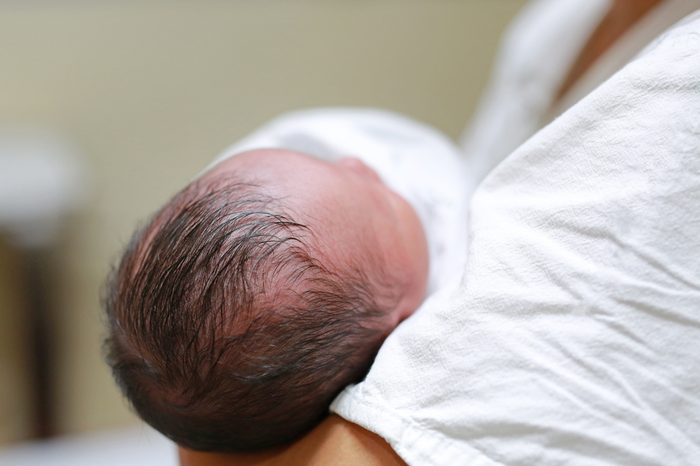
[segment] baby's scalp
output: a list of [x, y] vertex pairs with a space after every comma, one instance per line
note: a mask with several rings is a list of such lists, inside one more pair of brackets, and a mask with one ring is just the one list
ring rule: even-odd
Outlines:
[[289, 441], [304, 433], [325, 415], [328, 405], [339, 389], [363, 376], [377, 348], [388, 331], [385, 318], [392, 310], [381, 307], [374, 297], [394, 294], [376, 290], [375, 281], [361, 266], [342, 274], [323, 263], [307, 242], [310, 227], [291, 218], [284, 207], [285, 199], [276, 199], [249, 179], [233, 171], [211, 172], [182, 190], [142, 229], [136, 232], [107, 284], [104, 302], [109, 322], [108, 357], [117, 380], [139, 415], [180, 444], [194, 449], [225, 451], [265, 448]]
[[280, 149], [263, 149], [245, 152], [225, 160], [213, 168], [212, 173], [237, 172], [258, 180], [259, 184], [270, 196], [284, 201], [286, 209], [294, 218], [311, 227], [311, 232], [318, 241], [317, 246], [328, 262], [337, 264], [339, 268], [353, 268], [358, 257], [365, 256], [366, 263], [361, 265], [365, 270], [372, 265], [377, 267], [370, 279], [394, 281], [403, 286], [401, 302], [397, 304], [400, 319], [407, 317], [424, 298], [428, 264], [427, 242], [423, 228], [413, 207], [402, 197], [387, 186], [373, 169], [356, 157], [340, 157], [324, 160], [303, 153]]

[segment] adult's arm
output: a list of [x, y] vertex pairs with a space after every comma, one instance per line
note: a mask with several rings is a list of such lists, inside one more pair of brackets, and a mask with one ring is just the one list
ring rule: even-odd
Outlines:
[[389, 466], [405, 464], [384, 440], [370, 432], [333, 414], [304, 437], [290, 446], [260, 453], [244, 454], [225, 454], [198, 452], [179, 448], [181, 466], [306, 466], [344, 465]]

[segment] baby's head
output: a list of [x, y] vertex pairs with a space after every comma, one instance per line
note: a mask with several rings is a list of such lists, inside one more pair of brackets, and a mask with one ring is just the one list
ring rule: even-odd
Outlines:
[[382, 340], [420, 304], [425, 292], [427, 272], [427, 247], [420, 222], [410, 205], [382, 182], [376, 173], [357, 159], [348, 158], [332, 163], [286, 150], [257, 150], [238, 155], [218, 164], [173, 197], [133, 238], [107, 283], [104, 303], [110, 329], [105, 348], [116, 379], [140, 417], [181, 445], [197, 450], [236, 451], [272, 447], [292, 440], [313, 427], [326, 413], [330, 402], [344, 386], [363, 378]]

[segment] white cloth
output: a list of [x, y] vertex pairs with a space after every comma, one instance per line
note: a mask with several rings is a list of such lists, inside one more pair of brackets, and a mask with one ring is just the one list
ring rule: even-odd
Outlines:
[[[548, 123], [597, 87], [632, 59], [649, 43], [670, 26], [696, 10], [700, 7], [698, 0], [662, 0], [636, 22], [578, 78], [573, 85], [556, 103], [552, 102], [551, 108], [542, 118], [542, 123]], [[554, 0], [570, 4], [570, 16], [575, 21], [580, 12], [581, 8], [591, 8], [595, 2], [581, 2], [577, 0]], [[608, 4], [605, 11], [612, 7], [613, 0], [604, 0]], [[571, 22], [565, 20], [562, 24], [566, 25]], [[562, 34], [566, 34], [566, 30], [561, 30]], [[551, 0], [537, 0], [541, 1], [553, 1]]]
[[208, 168], [231, 156], [248, 150], [262, 148], [282, 148], [302, 152], [326, 160], [336, 160], [344, 156], [357, 157], [373, 168], [390, 188], [404, 197], [417, 212], [426, 233], [430, 259], [428, 293], [432, 293], [449, 282], [457, 283], [462, 274], [466, 253], [468, 192], [472, 191], [465, 182], [465, 169], [460, 150], [442, 134], [422, 124], [390, 112], [368, 109], [337, 108], [300, 111], [284, 115], [272, 121], [224, 151]]
[[469, 175], [477, 183], [497, 164], [537, 131], [594, 89], [630, 60], [661, 32], [699, 7], [698, 0], [665, 0], [648, 12], [588, 69], [570, 90], [556, 104], [554, 100], [563, 81], [593, 32], [611, 7], [612, 0], [534, 0], [529, 2], [505, 34], [492, 79], [481, 100], [472, 122], [463, 135], [460, 143], [468, 155]]
[[469, 251], [463, 282], [455, 292], [436, 295], [387, 339], [365, 381], [344, 391], [331, 406], [336, 413], [384, 437], [404, 460], [413, 465], [546, 465], [561, 464], [700, 465], [700, 18], [698, 12], [663, 36], [611, 79], [525, 143], [487, 177], [472, 199]]

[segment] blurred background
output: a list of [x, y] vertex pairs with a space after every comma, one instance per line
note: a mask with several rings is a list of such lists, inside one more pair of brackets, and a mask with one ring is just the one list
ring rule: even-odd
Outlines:
[[121, 435], [133, 428], [144, 432], [121, 398], [102, 359], [100, 345], [103, 333], [98, 291], [110, 266], [135, 226], [193, 176], [223, 148], [276, 115], [289, 110], [317, 106], [371, 106], [393, 110], [428, 123], [456, 138], [468, 121], [487, 78], [500, 35], [525, 0], [231, 0], [169, 1], [5, 0], [0, 3], [0, 287], [0, 464], [8, 464], [17, 444], [48, 437], [87, 439], [97, 446], [96, 435]]

